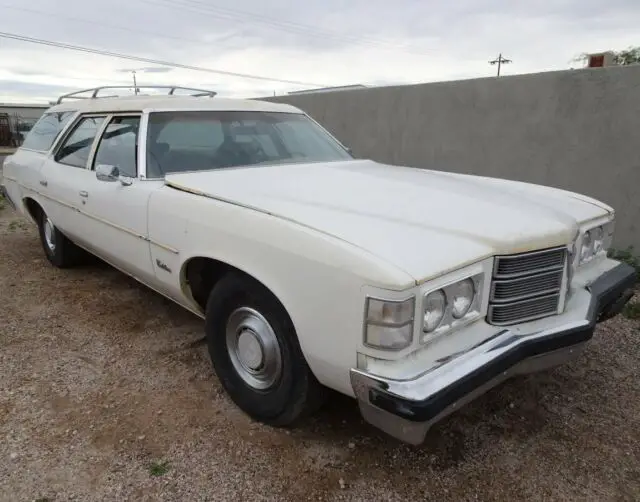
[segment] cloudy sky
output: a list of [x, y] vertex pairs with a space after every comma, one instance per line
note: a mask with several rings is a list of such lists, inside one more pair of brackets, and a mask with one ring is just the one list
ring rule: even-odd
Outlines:
[[136, 70], [139, 84], [175, 84], [216, 89], [221, 96], [255, 97], [326, 85], [366, 84], [383, 85], [493, 76], [497, 69], [487, 63], [500, 52], [514, 61], [503, 69], [504, 75], [580, 67], [572, 59], [581, 53], [640, 45], [637, 24], [640, 12], [639, 0], [302, 0], [235, 0], [33, 0], [0, 0], [0, 32], [182, 64], [298, 82], [302, 84], [233, 77], [207, 72], [178, 69], [0, 38], [0, 102], [47, 101], [65, 92], [100, 85], [131, 84], [131, 70]]

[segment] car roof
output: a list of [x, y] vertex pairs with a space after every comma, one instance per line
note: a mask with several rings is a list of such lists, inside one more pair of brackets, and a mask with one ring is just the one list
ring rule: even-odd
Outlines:
[[81, 99], [72, 99], [53, 106], [46, 111], [48, 112], [78, 111], [82, 113], [119, 112], [141, 112], [177, 110], [228, 111], [252, 111], [294, 113], [302, 114], [302, 110], [290, 105], [250, 99], [235, 99], [212, 97], [174, 96], [163, 95], [155, 96], [141, 96], [110, 97]]

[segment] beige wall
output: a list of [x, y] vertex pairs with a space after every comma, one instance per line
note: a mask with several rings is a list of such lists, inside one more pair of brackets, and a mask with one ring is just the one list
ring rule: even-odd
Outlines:
[[361, 157], [366, 157], [383, 162], [520, 180], [568, 189], [595, 197], [613, 206], [617, 210], [616, 247], [625, 247], [632, 243], [640, 253], [640, 65], [633, 67], [580, 70], [404, 86], [266, 98], [271, 101], [287, 102], [307, 111]]

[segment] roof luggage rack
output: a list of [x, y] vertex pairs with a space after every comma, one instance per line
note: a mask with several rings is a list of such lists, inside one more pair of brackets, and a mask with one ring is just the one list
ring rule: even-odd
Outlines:
[[[65, 99], [90, 99], [107, 98], [120, 97], [122, 96], [115, 95], [99, 96], [98, 93], [103, 90], [108, 89], [134, 89], [134, 95], [139, 95], [139, 89], [163, 89], [168, 90], [167, 95], [175, 95], [175, 90], [191, 91], [187, 96], [196, 97], [213, 97], [217, 94], [215, 91], [193, 88], [177, 86], [154, 85], [150, 86], [122, 86], [103, 86], [87, 89], [66, 94], [59, 97], [56, 104], [60, 104]], [[86, 93], [92, 93], [88, 96], [81, 96]], [[145, 96], [149, 96], [149, 94], [145, 94]]]

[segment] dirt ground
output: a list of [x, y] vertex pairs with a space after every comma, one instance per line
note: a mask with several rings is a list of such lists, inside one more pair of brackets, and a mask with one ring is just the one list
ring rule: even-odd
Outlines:
[[215, 376], [202, 341], [202, 321], [106, 265], [97, 264], [66, 271], [55, 270], [45, 261], [34, 227], [6, 208], [0, 211], [0, 501], [169, 500], [173, 501], [302, 500], [594, 500], [640, 500], [640, 323], [618, 318], [603, 324], [581, 358], [568, 366], [511, 381], [484, 396], [432, 429], [424, 446], [417, 448], [398, 443], [362, 422], [353, 401], [336, 395], [318, 415], [289, 433], [252, 422], [229, 401]]

